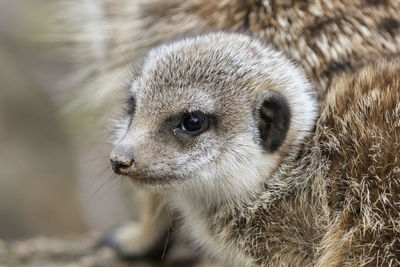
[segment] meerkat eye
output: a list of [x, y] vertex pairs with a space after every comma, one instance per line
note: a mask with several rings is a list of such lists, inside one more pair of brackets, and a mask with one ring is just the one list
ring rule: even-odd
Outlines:
[[196, 112], [185, 113], [182, 118], [182, 120], [178, 126], [179, 129], [185, 132], [193, 135], [198, 134], [208, 129], [208, 116], [202, 112], [198, 111], [194, 111]]

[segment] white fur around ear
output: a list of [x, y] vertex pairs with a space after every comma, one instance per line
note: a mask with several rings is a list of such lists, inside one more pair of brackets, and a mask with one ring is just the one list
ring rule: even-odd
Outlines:
[[297, 66], [290, 60], [286, 56], [272, 48], [267, 46], [263, 51], [264, 54], [261, 63], [263, 66], [262, 71], [265, 81], [260, 80], [259, 91], [259, 95], [267, 90], [271, 90], [279, 93], [285, 98], [289, 106], [291, 116], [289, 130], [285, 141], [282, 147], [282, 151], [290, 152], [289, 146], [292, 148], [298, 146], [301, 142], [310, 132], [316, 121], [318, 114], [318, 96], [316, 91], [308, 80], [303, 70]]

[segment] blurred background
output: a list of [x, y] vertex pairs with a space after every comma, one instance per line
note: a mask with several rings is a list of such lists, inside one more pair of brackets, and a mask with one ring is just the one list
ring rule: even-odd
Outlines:
[[101, 105], [96, 108], [84, 109], [85, 103], [73, 106], [70, 100], [79, 96], [79, 88], [72, 88], [69, 82], [77, 67], [72, 59], [59, 53], [63, 46], [51, 39], [53, 21], [47, 16], [52, 13], [49, 3], [56, 0], [0, 0], [0, 239], [20, 239], [38, 235], [65, 235], [87, 231], [104, 231], [136, 214], [137, 207], [130, 205], [124, 198], [125, 191], [133, 191], [130, 184], [114, 176], [110, 170], [108, 156], [110, 149], [108, 142], [111, 122], [109, 116], [103, 116], [116, 105], [118, 97], [111, 98], [107, 110]]

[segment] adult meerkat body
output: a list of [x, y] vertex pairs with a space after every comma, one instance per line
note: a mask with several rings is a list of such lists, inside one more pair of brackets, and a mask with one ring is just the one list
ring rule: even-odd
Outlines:
[[317, 97], [302, 72], [280, 53], [255, 39], [236, 34], [216, 33], [183, 40], [162, 46], [150, 52], [139, 75], [132, 84], [131, 95], [135, 100], [135, 111], [131, 110], [125, 129], [111, 155], [114, 170], [119, 174], [128, 175], [138, 184], [165, 197], [169, 204], [181, 213], [184, 227], [208, 251], [225, 262], [240, 266], [336, 266], [399, 265], [400, 241], [400, 170], [400, 60], [384, 61], [365, 67], [359, 72], [335, 79], [335, 87], [329, 88], [315, 132], [312, 131], [317, 115]]
[[326, 230], [318, 247], [316, 262], [318, 266], [334, 265], [339, 266], [396, 266], [400, 264], [400, 204], [399, 200], [400, 180], [399, 164], [400, 142], [400, 58], [389, 61], [378, 61], [365, 67], [353, 74], [347, 74], [335, 79], [328, 91], [314, 137], [315, 143], [321, 153], [319, 166], [324, 170], [321, 174], [325, 177], [325, 190], [330, 215]]
[[[332, 77], [342, 72], [353, 72], [374, 56], [391, 56], [400, 54], [400, 0], [379, 1], [367, 0], [348, 1], [344, 0], [311, 0], [301, 1], [279, 0], [237, 0], [229, 1], [207, 0], [143, 0], [95, 1], [87, 0], [85, 6], [79, 1], [62, 2], [63, 18], [66, 24], [60, 23], [62, 36], [58, 38], [76, 46], [72, 52], [82, 67], [77, 74], [80, 79], [87, 77], [85, 88], [90, 92], [86, 95], [91, 100], [94, 95], [112, 93], [118, 88], [122, 89], [121, 77], [129, 77], [131, 60], [158, 43], [180, 37], [184, 34], [223, 30], [245, 32], [267, 41], [301, 65], [316, 86], [317, 90], [323, 95]], [[84, 94], [80, 99], [87, 100]], [[97, 103], [102, 101], [91, 101]]]

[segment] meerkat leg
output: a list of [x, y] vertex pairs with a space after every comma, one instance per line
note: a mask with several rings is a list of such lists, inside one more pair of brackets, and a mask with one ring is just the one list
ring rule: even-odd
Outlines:
[[169, 239], [169, 231], [171, 224], [166, 206], [164, 205], [157, 195], [145, 191], [143, 199], [143, 207], [139, 222], [133, 222], [127, 223], [117, 228], [104, 236], [99, 242], [99, 246], [108, 246], [113, 248], [120, 257], [128, 259], [143, 258], [157, 258], [158, 256], [162, 257], [168, 247]]

